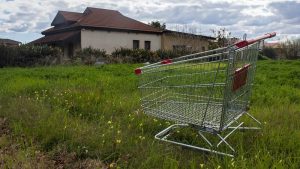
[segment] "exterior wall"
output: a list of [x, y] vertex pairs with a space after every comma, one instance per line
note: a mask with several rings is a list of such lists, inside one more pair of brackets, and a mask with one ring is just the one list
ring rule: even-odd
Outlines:
[[[187, 49], [193, 51], [197, 51], [201, 52], [202, 51], [208, 50], [209, 42], [209, 40], [198, 36], [188, 35], [177, 33], [164, 33], [162, 36], [162, 49], [167, 50], [173, 50], [173, 46], [186, 46]], [[204, 50], [203, 49], [204, 47]]]
[[126, 48], [133, 48], [133, 40], [139, 40], [139, 47], [140, 49], [144, 49], [144, 41], [151, 41], [151, 50], [154, 51], [160, 49], [161, 49], [161, 35], [157, 34], [136, 33], [128, 32], [120, 32], [100, 30], [83, 30], [85, 29], [81, 30], [81, 48], [85, 48], [89, 47], [106, 50], [106, 52], [110, 54], [112, 52], [117, 48], [123, 47]]

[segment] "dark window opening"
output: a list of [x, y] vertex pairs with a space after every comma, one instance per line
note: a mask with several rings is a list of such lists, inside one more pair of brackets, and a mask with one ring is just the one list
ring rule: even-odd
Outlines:
[[145, 41], [144, 48], [146, 50], [151, 50], [151, 41]]
[[73, 43], [69, 43], [68, 46], [68, 56], [71, 57], [75, 54], [72, 52], [74, 52], [74, 48]]
[[133, 49], [139, 49], [139, 40], [133, 40]]

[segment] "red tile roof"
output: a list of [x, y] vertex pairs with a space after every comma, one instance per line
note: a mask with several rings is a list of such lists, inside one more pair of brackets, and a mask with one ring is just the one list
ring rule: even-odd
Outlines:
[[81, 18], [83, 14], [81, 13], [73, 12], [63, 11], [59, 11], [59, 13], [63, 16], [64, 16], [65, 19], [69, 21], [77, 21]]
[[21, 42], [9, 39], [0, 39], [0, 46], [1, 44], [6, 45], [17, 45], [21, 44]]
[[119, 11], [111, 10], [94, 8], [88, 7], [85, 12], [85, 13], [89, 13], [81, 19], [78, 23], [79, 25], [84, 26], [100, 27], [105, 28], [132, 30], [137, 30], [153, 32], [160, 32], [162, 31], [151, 26], [138, 21], [122, 15]]
[[80, 34], [80, 32], [78, 31], [69, 31], [67, 32], [59, 33], [51, 35], [48, 35], [38, 39], [31, 42], [29, 43], [32, 44], [39, 44], [55, 42], [60, 42], [75, 36]]
[[137, 31], [153, 33], [161, 33], [162, 31], [158, 29], [146, 24], [130, 18], [123, 15], [118, 11], [105, 9], [95, 8], [88, 7], [83, 13], [68, 12], [64, 11], [60, 11], [57, 13], [59, 13], [63, 16], [65, 20], [70, 21], [75, 21], [75, 23], [58, 27], [54, 27], [49, 29], [42, 32], [42, 34], [49, 34], [61, 31], [72, 29], [88, 28], [103, 29], [119, 30], [132, 31]]

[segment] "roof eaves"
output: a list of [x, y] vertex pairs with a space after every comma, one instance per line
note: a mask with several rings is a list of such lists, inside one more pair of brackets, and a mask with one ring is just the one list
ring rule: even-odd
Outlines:
[[160, 34], [164, 32], [159, 30], [157, 31], [148, 30], [132, 29], [127, 28], [113, 27], [107, 27], [95, 26], [81, 25], [82, 28], [91, 29], [109, 30], [122, 31], [136, 32], [151, 33]]
[[62, 28], [56, 29], [55, 28], [52, 30], [50, 30], [51, 28], [42, 32], [42, 35], [46, 35], [58, 33], [68, 31], [79, 30], [80, 28], [80, 26], [72, 24], [74, 25]]
[[217, 38], [203, 35], [199, 35], [190, 33], [182, 32], [170, 30], [165, 29], [167, 30], [163, 30], [163, 33], [175, 33], [187, 35], [195, 36], [204, 38], [214, 40]]

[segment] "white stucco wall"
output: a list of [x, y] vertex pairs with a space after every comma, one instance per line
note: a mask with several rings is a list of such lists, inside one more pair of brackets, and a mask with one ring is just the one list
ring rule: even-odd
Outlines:
[[129, 48], [133, 48], [133, 40], [139, 40], [140, 42], [139, 47], [140, 49], [144, 49], [144, 41], [151, 41], [151, 50], [153, 51], [157, 50], [161, 48], [161, 35], [153, 34], [138, 33], [124, 32], [120, 32], [96, 30], [83, 30], [85, 29], [81, 30], [81, 48], [85, 48], [89, 47], [101, 49], [105, 49], [107, 53], [109, 53], [113, 52], [115, 48], [121, 48], [119, 47]]

